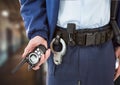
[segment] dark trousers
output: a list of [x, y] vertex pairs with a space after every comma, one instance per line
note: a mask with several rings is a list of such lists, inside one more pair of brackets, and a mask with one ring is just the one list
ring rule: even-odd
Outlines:
[[47, 81], [47, 85], [114, 85], [113, 78], [114, 80], [115, 64], [115, 55], [113, 45], [111, 41], [109, 41], [101, 45], [95, 46], [75, 46], [71, 47], [69, 46], [67, 47], [67, 51], [63, 58], [63, 61], [61, 65], [56, 66], [53, 62], [53, 54], [48, 60], [48, 72]]

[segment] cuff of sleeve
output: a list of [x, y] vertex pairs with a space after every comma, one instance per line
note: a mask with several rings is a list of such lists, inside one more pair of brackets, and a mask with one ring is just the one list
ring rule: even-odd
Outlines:
[[42, 31], [36, 31], [38, 32], [30, 33], [28, 34], [28, 38], [31, 39], [35, 37], [36, 36], [40, 36], [46, 40], [48, 41], [48, 36], [46, 32]]
[[119, 47], [120, 45], [120, 43], [119, 45], [116, 41], [115, 43], [115, 40], [113, 40], [113, 44], [114, 48]]

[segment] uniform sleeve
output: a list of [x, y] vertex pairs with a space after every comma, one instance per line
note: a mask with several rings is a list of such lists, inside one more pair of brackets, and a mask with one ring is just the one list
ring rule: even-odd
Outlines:
[[22, 17], [24, 22], [27, 35], [29, 39], [30, 39], [36, 36], [40, 36], [46, 39], [47, 41], [48, 35], [48, 29], [47, 22], [46, 9], [46, 5], [45, 1], [47, 0], [18, 0], [20, 1], [21, 9], [20, 7], [21, 15]]
[[[120, 1], [118, 1], [118, 7], [116, 20], [119, 28], [120, 28]], [[119, 46], [120, 46], [116, 41], [116, 40], [113, 39], [113, 44], [115, 48]]]

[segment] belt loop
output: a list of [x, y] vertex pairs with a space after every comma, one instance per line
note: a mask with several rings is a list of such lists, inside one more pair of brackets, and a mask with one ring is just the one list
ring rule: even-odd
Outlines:
[[96, 45], [100, 44], [100, 43], [101, 39], [100, 41], [101, 37], [101, 34], [100, 33], [96, 33], [95, 42]]
[[74, 37], [74, 33], [76, 26], [76, 25], [72, 23], [68, 23], [67, 27], [68, 37], [68, 45], [73, 46], [75, 45]]
[[106, 38], [106, 33], [105, 32], [101, 32], [101, 40], [100, 38], [101, 41], [100, 42], [101, 44], [105, 42]]
[[93, 32], [90, 33], [86, 33], [86, 46], [93, 45], [95, 45], [95, 37], [96, 33], [91, 33]]
[[81, 34], [83, 33], [76, 33], [76, 44], [81, 45], [85, 45], [86, 43], [86, 37], [85, 33]]

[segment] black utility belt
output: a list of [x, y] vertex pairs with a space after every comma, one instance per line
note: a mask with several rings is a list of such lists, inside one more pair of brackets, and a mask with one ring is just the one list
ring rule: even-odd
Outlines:
[[60, 36], [66, 43], [66, 44], [71, 46], [74, 45], [88, 46], [93, 45], [99, 45], [104, 43], [112, 39], [113, 37], [113, 31], [111, 26], [109, 25], [104, 26], [99, 28], [89, 29], [83, 29], [77, 30], [73, 29], [76, 27], [74, 25], [73, 27], [70, 23], [67, 28], [62, 28], [57, 26], [56, 28], [55, 35], [56, 37], [56, 35], [60, 35]]

